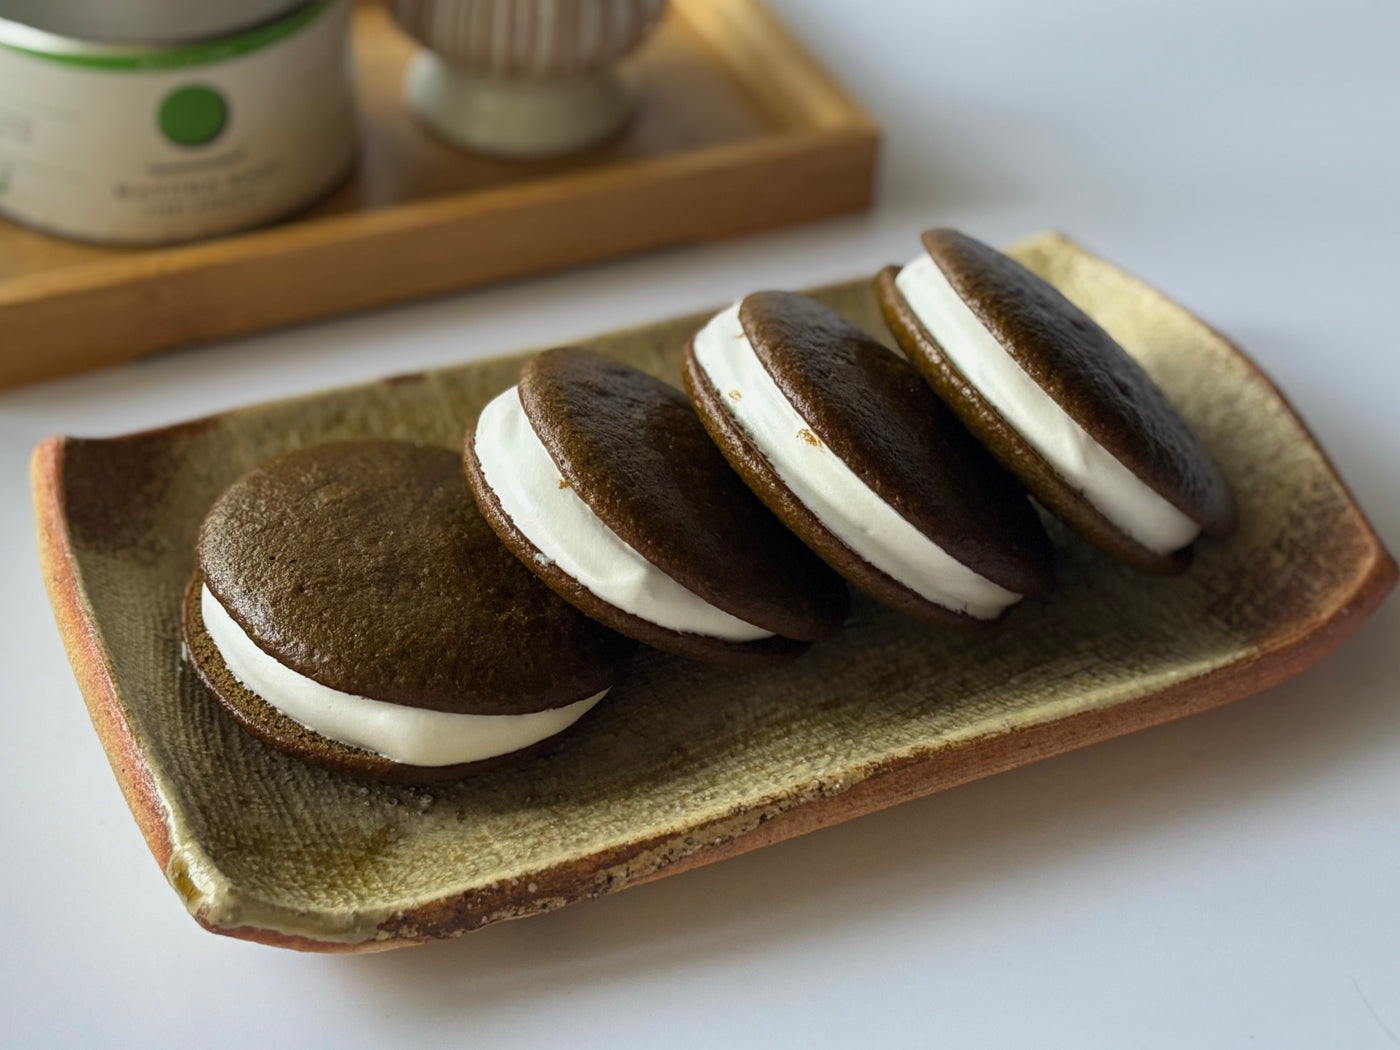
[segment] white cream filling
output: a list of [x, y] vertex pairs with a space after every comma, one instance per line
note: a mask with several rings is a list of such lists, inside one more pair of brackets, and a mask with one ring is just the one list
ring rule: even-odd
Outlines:
[[602, 600], [636, 617], [676, 632], [698, 634], [738, 643], [773, 637], [773, 633], [721, 610], [670, 577], [615, 534], [565, 482], [549, 453], [533, 429], [519, 399], [518, 387], [512, 387], [487, 405], [477, 423], [474, 447], [481, 471], [505, 514], [545, 559]]
[[715, 316], [696, 336], [693, 345], [696, 360], [729, 412], [787, 487], [839, 541], [869, 563], [929, 601], [980, 619], [993, 619], [1022, 597], [983, 577], [945, 552], [866, 485], [839, 456], [824, 444], [778, 387], [758, 358], [739, 320], [739, 303]]
[[471, 715], [421, 709], [350, 694], [325, 686], [287, 667], [258, 647], [205, 585], [201, 594], [201, 612], [206, 630], [234, 677], [244, 686], [290, 718], [323, 737], [369, 750], [393, 761], [414, 766], [437, 767], [477, 761], [514, 752], [563, 731], [590, 710], [608, 690], [559, 708], [517, 715]]
[[1200, 526], [1159, 495], [1100, 445], [1029, 376], [959, 296], [932, 257], [925, 252], [902, 269], [895, 282], [910, 307], [956, 369], [1050, 466], [1120, 530], [1154, 553], [1167, 554], [1185, 547], [1199, 534]]

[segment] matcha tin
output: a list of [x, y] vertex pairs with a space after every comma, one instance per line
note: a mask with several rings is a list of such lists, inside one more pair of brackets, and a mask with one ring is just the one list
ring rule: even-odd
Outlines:
[[[345, 0], [321, 0], [293, 5], [268, 0], [240, 5], [244, 26], [229, 29], [229, 5], [209, 5], [200, 24], [159, 19], [165, 5], [148, 0], [127, 6], [132, 15], [124, 22], [80, 18], [82, 5], [43, 5], [47, 18], [31, 20], [68, 31], [87, 25], [83, 39], [0, 17], [0, 212], [35, 228], [78, 239], [127, 244], [171, 243], [226, 233], [270, 222], [296, 211], [331, 189], [348, 170], [354, 155], [354, 114], [349, 62], [348, 8]], [[146, 44], [112, 39], [120, 26], [143, 33]], [[26, 14], [23, 0], [0, 0], [2, 14]], [[169, 34], [196, 32], [221, 34], [172, 41]], [[245, 19], [260, 15], [266, 19], [249, 27]]]

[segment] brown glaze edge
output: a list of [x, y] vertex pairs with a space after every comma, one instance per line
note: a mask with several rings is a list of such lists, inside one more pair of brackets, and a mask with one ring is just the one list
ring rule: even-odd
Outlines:
[[898, 342], [922, 376], [982, 444], [1017, 477], [1047, 509], [1100, 549], [1144, 572], [1169, 576], [1184, 571], [1191, 561], [1191, 546], [1168, 556], [1159, 555], [1131, 539], [1065, 481], [1043, 457], [995, 410], [943, 353], [894, 283], [900, 267], [887, 265], [875, 278], [877, 299], [884, 319]]
[[704, 427], [731, 466], [784, 525], [845, 579], [885, 605], [914, 618], [941, 625], [980, 628], [1000, 620], [980, 620], [929, 601], [893, 577], [861, 558], [821, 523], [817, 516], [786, 487], [766, 458], [734, 420], [696, 358], [691, 339], [684, 348], [682, 370], [685, 387]]
[[108, 655], [98, 635], [90, 603], [78, 576], [66, 519], [64, 492], [64, 460], [67, 438], [51, 437], [42, 442], [32, 455], [30, 469], [40, 567], [59, 633], [93, 724], [120, 789], [151, 852], [164, 872], [175, 850], [169, 824], [169, 811], [131, 727], [131, 715], [118, 694]]
[[661, 650], [699, 661], [724, 664], [765, 663], [793, 658], [810, 648], [811, 643], [775, 636], [748, 642], [738, 642], [673, 631], [629, 613], [607, 602], [583, 586], [543, 555], [515, 524], [501, 506], [495, 493], [486, 479], [475, 451], [475, 427], [474, 423], [464, 440], [463, 463], [469, 488], [482, 515], [507, 549], [556, 594], [586, 615], [623, 635]]

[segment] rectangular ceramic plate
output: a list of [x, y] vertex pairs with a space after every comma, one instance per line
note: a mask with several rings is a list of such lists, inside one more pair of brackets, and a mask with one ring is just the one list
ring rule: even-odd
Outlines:
[[757, 0], [671, 0], [667, 16], [628, 64], [642, 99], [637, 116], [616, 139], [584, 153], [550, 161], [506, 161], [458, 152], [435, 140], [410, 115], [400, 99], [400, 81], [414, 47], [379, 3], [361, 2], [354, 19], [360, 122], [360, 162], [348, 183], [313, 209], [288, 223], [191, 245], [141, 250], [85, 245], [36, 233], [0, 218], [0, 387], [93, 367], [169, 347], [224, 337], [676, 243], [713, 239], [862, 208], [871, 198], [879, 133], [875, 123]]
[[[1095, 741], [1182, 716], [1251, 693], [1300, 670], [1354, 632], [1395, 581], [1395, 566], [1310, 435], [1267, 379], [1221, 336], [1149, 288], [1055, 234], [1021, 244], [1014, 253], [1088, 311], [1141, 360], [1216, 455], [1242, 505], [1242, 530], [1227, 542], [1205, 541], [1189, 573], [1171, 580], [1134, 574], [1061, 534], [1059, 589], [1016, 610], [999, 629], [968, 633], [936, 629], [862, 603], [849, 630], [790, 665], [758, 671], [708, 667], [649, 651], [560, 752], [453, 784], [421, 789], [367, 784], [305, 766], [260, 744], [228, 720], [182, 663], [178, 613], [199, 522], [222, 488], [249, 468], [291, 448], [340, 439], [390, 436], [455, 446], [486, 400], [515, 381], [523, 355], [253, 407], [148, 433], [103, 440], [53, 438], [36, 451], [33, 472], [44, 576], [77, 677], [120, 784], [158, 862], [194, 917], [212, 931], [297, 948], [358, 951], [447, 936], [628, 887]], [[696, 316], [602, 336], [586, 343], [678, 383], [680, 347], [705, 318]], [[888, 340], [867, 280], [816, 292], [833, 307]]]

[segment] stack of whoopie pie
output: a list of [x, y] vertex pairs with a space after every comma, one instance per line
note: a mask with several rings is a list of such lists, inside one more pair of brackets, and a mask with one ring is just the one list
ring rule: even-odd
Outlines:
[[451, 778], [545, 744], [579, 720], [622, 675], [637, 641], [692, 659], [729, 663], [786, 660], [839, 631], [848, 611], [847, 583], [907, 615], [950, 625], [995, 621], [1025, 596], [1052, 586], [1052, 547], [1027, 494], [1094, 544], [1143, 571], [1167, 573], [1184, 570], [1198, 533], [1227, 534], [1236, 524], [1231, 492], [1207, 454], [1146, 374], [1113, 339], [1050, 285], [997, 251], [952, 230], [924, 233], [924, 254], [877, 277], [877, 296], [903, 357], [814, 300], [787, 292], [756, 292], [711, 318], [683, 349], [685, 393], [636, 369], [583, 349], [555, 349], [533, 357], [516, 385], [489, 402], [466, 437], [464, 454], [397, 441], [327, 444], [292, 453], [246, 474], [225, 491], [204, 520], [183, 616], [187, 652], [202, 681], [239, 723], [271, 745], [309, 761], [364, 776], [413, 779]]

